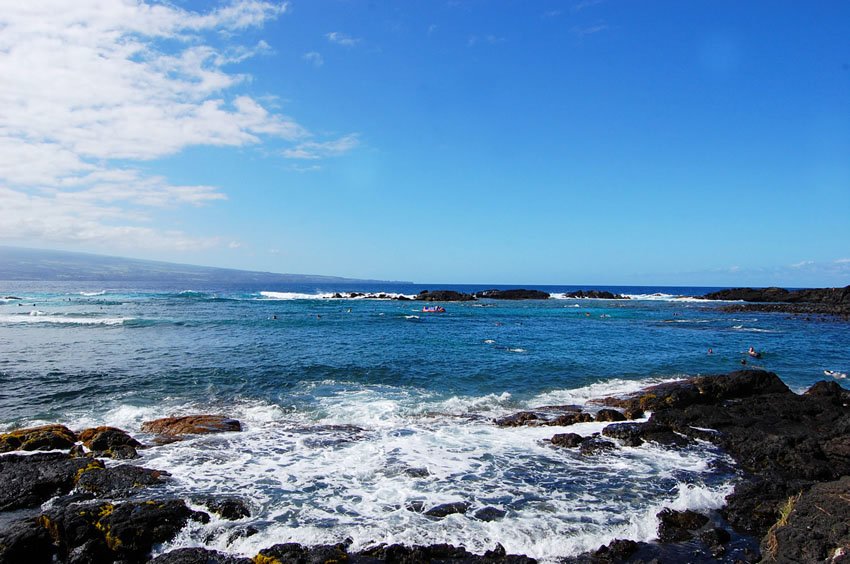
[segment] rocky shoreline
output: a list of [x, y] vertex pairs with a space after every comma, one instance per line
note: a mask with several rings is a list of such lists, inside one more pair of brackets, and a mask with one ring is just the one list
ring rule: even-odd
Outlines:
[[[595, 410], [587, 411], [575, 406], [546, 406], [497, 419], [492, 423], [500, 427], [523, 426], [567, 427], [550, 438], [551, 448], [576, 448], [581, 456], [592, 456], [649, 441], [675, 450], [695, 441], [709, 441], [733, 457], [742, 476], [721, 510], [705, 514], [665, 509], [659, 513], [658, 540], [650, 543], [619, 539], [590, 553], [564, 559], [562, 563], [645, 562], [839, 562], [850, 556], [850, 392], [833, 382], [820, 382], [801, 395], [793, 393], [773, 372], [741, 371], [723, 375], [698, 377], [651, 387], [631, 396], [599, 399]], [[98, 427], [75, 432], [62, 425], [49, 425], [0, 434], [0, 509], [0, 562], [146, 562], [156, 545], [170, 540], [191, 521], [209, 522], [211, 513], [236, 521], [251, 515], [250, 502], [236, 498], [199, 498], [186, 500], [169, 497], [162, 487], [169, 473], [128, 463], [144, 445], [119, 428]], [[265, 548], [249, 559], [201, 548], [179, 549], [157, 556], [152, 562], [177, 564], [212, 563], [246, 564], [299, 563], [489, 563], [531, 564], [535, 560], [523, 555], [508, 555], [500, 545], [482, 555], [471, 554], [461, 547], [380, 545], [354, 553], [344, 544], [308, 547], [290, 543]], [[193, 434], [240, 432], [240, 422], [221, 415], [198, 415], [147, 421], [142, 428], [155, 435], [154, 444], [165, 444]], [[593, 420], [611, 423], [598, 434], [587, 436], [567, 432], [570, 425]], [[434, 519], [469, 510], [462, 503], [430, 508]], [[248, 536], [257, 531], [246, 525], [233, 533]], [[501, 518], [487, 513], [477, 519]], [[108, 457], [121, 463], [103, 463]]]
[[789, 313], [797, 315], [828, 315], [846, 318], [850, 317], [850, 286], [842, 288], [831, 288], [788, 290], [776, 287], [764, 288], [737, 288], [723, 290], [700, 296], [706, 300], [736, 301], [745, 303], [732, 304], [721, 307], [722, 311], [733, 312], [770, 312]]

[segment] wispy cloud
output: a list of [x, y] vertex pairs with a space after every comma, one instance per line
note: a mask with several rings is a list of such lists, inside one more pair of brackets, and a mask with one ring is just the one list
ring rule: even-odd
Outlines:
[[791, 268], [798, 269], [813, 265], [815, 262], [811, 260], [804, 260], [790, 265], [789, 265]]
[[323, 142], [309, 141], [303, 142], [290, 149], [284, 150], [283, 155], [287, 158], [294, 159], [311, 160], [342, 155], [350, 151], [359, 145], [359, 137], [355, 134], [350, 134], [335, 140]]
[[330, 32], [325, 35], [329, 42], [340, 45], [348, 47], [352, 47], [356, 45], [362, 41], [358, 38], [355, 38], [341, 32]]
[[468, 47], [474, 46], [478, 44], [485, 44], [494, 45], [505, 42], [507, 40], [503, 37], [491, 34], [482, 36], [474, 35], [470, 36], [467, 42]]
[[546, 11], [541, 15], [545, 18], [554, 18], [558, 17], [562, 15], [562, 10], [554, 9], [556, 10], [552, 10]]
[[311, 51], [302, 55], [302, 59], [309, 63], [317, 68], [322, 66], [324, 64], [324, 60], [321, 54], [315, 51]]
[[602, 4], [605, 0], [583, 0], [573, 5], [572, 9], [575, 13], [597, 5]]
[[238, 32], [259, 26], [287, 12], [287, 4], [256, 0], [234, 0], [226, 5], [203, 13], [185, 10], [172, 4], [119, 0], [45, 0], [37, 3], [9, 2], [0, 11], [0, 205], [0, 239], [53, 242], [85, 242], [143, 248], [192, 249], [228, 243], [216, 237], [197, 237], [159, 224], [157, 210], [185, 206], [200, 206], [225, 200], [227, 195], [214, 186], [173, 185], [165, 178], [144, 172], [142, 162], [176, 154], [191, 146], [243, 147], [275, 140], [297, 146], [313, 136], [295, 120], [238, 91], [251, 77], [231, 70], [233, 65], [271, 50], [263, 40], [249, 47], [238, 44]]
[[839, 264], [850, 264], [850, 258], [841, 258], [835, 260], [834, 263]]
[[583, 27], [577, 26], [572, 28], [570, 31], [574, 34], [580, 37], [584, 37], [592, 35], [608, 30], [609, 26], [606, 24], [596, 24], [598, 25]]

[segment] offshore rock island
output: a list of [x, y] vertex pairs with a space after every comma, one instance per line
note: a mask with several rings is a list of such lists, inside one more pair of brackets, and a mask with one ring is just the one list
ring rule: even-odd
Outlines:
[[[620, 539], [587, 554], [561, 560], [565, 563], [644, 562], [724, 562], [789, 561], [786, 555], [797, 555], [802, 562], [839, 561], [850, 548], [850, 393], [833, 382], [820, 382], [801, 395], [793, 393], [774, 373], [754, 370], [694, 378], [652, 386], [630, 396], [599, 398], [595, 413], [570, 405], [545, 406], [495, 420], [493, 425], [564, 427], [586, 421], [612, 422], [598, 435], [583, 436], [567, 432], [553, 433], [550, 448], [577, 448], [586, 458], [647, 442], [675, 450], [695, 441], [708, 441], [723, 449], [736, 463], [742, 474], [722, 510], [705, 513], [664, 509], [659, 515], [658, 541], [649, 543]], [[169, 449], [172, 442], [196, 434], [241, 432], [240, 422], [219, 414], [164, 418], [146, 423], [142, 427], [162, 437], [145, 446], [122, 430], [109, 427], [88, 428], [77, 432], [58, 424], [14, 431], [0, 436], [0, 450], [10, 453], [0, 457], [0, 510], [4, 524], [0, 533], [0, 562], [145, 562], [156, 544], [169, 541], [190, 521], [209, 522], [211, 513], [236, 521], [251, 514], [250, 500], [211, 496], [185, 500], [160, 493], [169, 473], [124, 462], [137, 456], [136, 449]], [[445, 545], [418, 546], [382, 545], [351, 553], [346, 544], [307, 546], [292, 543], [270, 546], [249, 559], [202, 548], [184, 548], [161, 554], [152, 561], [162, 563], [411, 563], [489, 563], [529, 564], [535, 560], [522, 555], [509, 555], [498, 545], [485, 554], [473, 554], [460, 547]], [[469, 510], [469, 504], [456, 503], [433, 507], [409, 507], [437, 519]], [[504, 513], [494, 508], [481, 512], [480, 519], [500, 519]], [[250, 525], [232, 534], [252, 535]], [[644, 418], [644, 412], [652, 412], [647, 421], [627, 421]]]
[[739, 301], [746, 303], [725, 305], [722, 309], [729, 312], [776, 312], [806, 315], [811, 314], [817, 314], [850, 317], [850, 286], [842, 288], [829, 288], [790, 290], [774, 287], [757, 289], [749, 288], [728, 289], [707, 294], [701, 297], [706, 300]]

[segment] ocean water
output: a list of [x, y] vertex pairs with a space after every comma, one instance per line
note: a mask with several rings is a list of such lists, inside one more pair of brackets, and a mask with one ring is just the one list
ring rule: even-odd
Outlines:
[[[411, 295], [429, 287], [412, 285], [264, 288], [132, 287], [122, 283], [0, 283], [0, 296], [18, 296], [21, 300], [0, 300], [0, 430], [55, 421], [78, 430], [93, 425], [118, 425], [145, 441], [141, 422], [163, 416], [196, 413], [221, 413], [240, 419], [244, 432], [200, 437], [143, 450], [137, 463], [173, 474], [164, 492], [189, 498], [198, 494], [237, 495], [251, 502], [251, 518], [191, 525], [161, 551], [180, 546], [206, 546], [245, 556], [278, 542], [324, 543], [351, 540], [354, 550], [380, 543], [425, 544], [447, 542], [481, 553], [500, 543], [508, 550], [549, 561], [595, 548], [615, 538], [653, 539], [657, 523], [654, 516], [662, 507], [705, 509], [720, 507], [735, 482], [735, 465], [708, 443], [674, 451], [647, 444], [590, 457], [545, 442], [557, 432], [597, 433], [605, 424], [587, 423], [565, 428], [496, 428], [493, 418], [541, 405], [574, 404], [696, 374], [723, 373], [741, 368], [742, 352], [752, 345], [764, 355], [752, 365], [775, 371], [794, 390], [801, 391], [825, 377], [824, 370], [850, 371], [850, 323], [763, 313], [723, 313], [717, 304], [692, 299], [712, 288], [602, 288], [631, 295], [628, 301], [563, 299], [563, 293], [575, 287], [541, 287], [555, 297], [545, 301], [445, 303], [446, 313], [423, 313], [421, 302], [332, 298], [334, 292], [378, 292]], [[468, 513], [435, 520], [414, 509], [458, 500], [471, 504]], [[474, 518], [475, 511], [486, 506], [506, 511], [504, 518], [489, 522]], [[431, 286], [472, 292], [493, 286]], [[259, 532], [246, 537], [247, 525]]]

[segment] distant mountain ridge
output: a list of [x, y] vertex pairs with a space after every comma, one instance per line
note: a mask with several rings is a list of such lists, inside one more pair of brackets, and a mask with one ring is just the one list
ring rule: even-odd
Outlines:
[[242, 283], [296, 284], [331, 283], [369, 283], [386, 281], [356, 279], [332, 276], [276, 273], [251, 271], [163, 262], [75, 252], [0, 246], [0, 280], [87, 281], [110, 281], [157, 282], [178, 279], [184, 282], [225, 284]]

